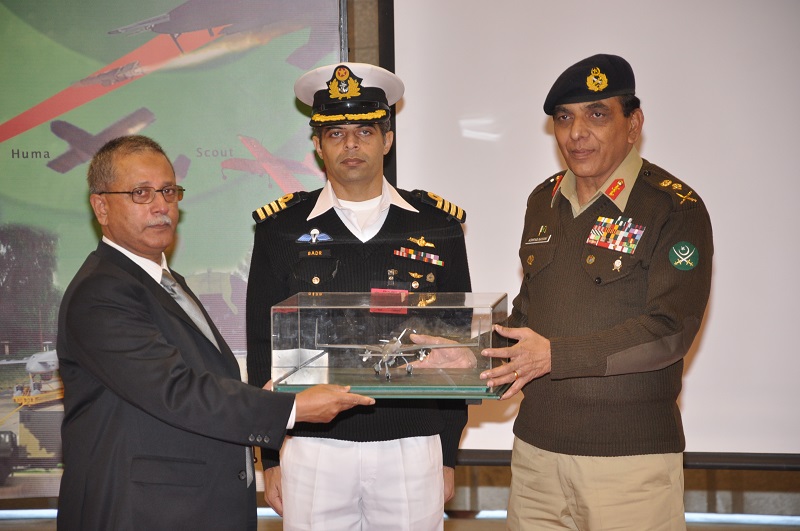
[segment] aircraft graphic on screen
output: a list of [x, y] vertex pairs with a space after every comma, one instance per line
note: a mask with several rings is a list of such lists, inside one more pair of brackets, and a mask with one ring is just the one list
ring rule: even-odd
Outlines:
[[325, 41], [320, 36], [321, 28], [330, 22], [319, 15], [314, 8], [315, 3], [304, 0], [294, 0], [290, 2], [283, 0], [230, 0], [223, 2], [216, 0], [188, 0], [170, 11], [162, 14], [108, 31], [112, 35], [133, 35], [148, 31], [169, 35], [180, 52], [185, 53], [178, 39], [182, 34], [198, 31], [207, 31], [209, 36], [214, 37], [214, 29], [219, 28], [217, 35], [228, 35], [270, 27], [280, 27], [287, 33], [310, 25], [311, 29], [307, 45], [296, 50], [286, 61], [302, 69], [308, 69], [330, 50], [319, 50], [319, 43]]
[[267, 175], [286, 193], [305, 190], [304, 185], [294, 176], [298, 174], [315, 175], [322, 179], [323, 175], [316, 163], [312, 154], [308, 153], [304, 161], [297, 161], [276, 156], [254, 138], [238, 134], [239, 139], [256, 159], [232, 158], [220, 162], [223, 170], [228, 169], [242, 171], [261, 176]]
[[51, 132], [68, 143], [70, 147], [67, 151], [47, 163], [48, 167], [60, 173], [66, 173], [77, 166], [89, 161], [94, 154], [107, 142], [117, 137], [137, 133], [155, 121], [155, 115], [148, 109], [143, 107], [115, 122], [96, 135], [90, 133], [66, 121], [58, 120], [51, 122]]
[[93, 75], [82, 79], [73, 85], [86, 86], [95, 84], [99, 84], [105, 87], [133, 79], [145, 75], [144, 71], [141, 67], [139, 61], [133, 61], [122, 66]]

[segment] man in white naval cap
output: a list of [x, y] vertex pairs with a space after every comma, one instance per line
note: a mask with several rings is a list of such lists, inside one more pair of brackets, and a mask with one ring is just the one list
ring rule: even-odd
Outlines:
[[[464, 211], [434, 194], [420, 190], [410, 192], [392, 187], [383, 175], [383, 159], [392, 147], [394, 134], [390, 129], [391, 107], [403, 96], [404, 85], [396, 75], [374, 65], [342, 63], [318, 68], [302, 76], [295, 84], [296, 97], [311, 108], [312, 142], [325, 167], [327, 182], [321, 190], [293, 193], [257, 209], [252, 215], [257, 222], [247, 295], [248, 374], [252, 385], [263, 386], [271, 377], [270, 306], [298, 292], [368, 292], [372, 290], [406, 292], [469, 292], [471, 288], [463, 231]], [[296, 424], [280, 455], [274, 451], [263, 452], [266, 501], [284, 517], [284, 529], [389, 530], [434, 530], [443, 528], [443, 505], [453, 494], [456, 451], [468, 415], [464, 400], [378, 399], [375, 405], [317, 427], [303, 423]], [[386, 321], [399, 323], [404, 316], [382, 316]], [[420, 260], [429, 254], [436, 254], [437, 260]], [[464, 359], [465, 366], [474, 366], [475, 360]]]

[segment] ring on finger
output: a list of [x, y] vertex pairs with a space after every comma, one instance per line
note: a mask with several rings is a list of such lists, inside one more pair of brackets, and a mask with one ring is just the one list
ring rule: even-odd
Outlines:
[[514, 371], [513, 372], [515, 377], [514, 380], [515, 381], [519, 378], [519, 374], [516, 370]]

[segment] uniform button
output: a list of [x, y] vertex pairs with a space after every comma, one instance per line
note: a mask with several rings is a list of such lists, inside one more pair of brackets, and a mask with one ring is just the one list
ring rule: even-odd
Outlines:
[[255, 440], [255, 436], [252, 434], [250, 434], [248, 438], [249, 443], [250, 442], [254, 442]]
[[247, 476], [246, 472], [243, 470], [241, 470], [238, 474], [238, 478], [241, 480], [246, 480]]
[[525, 276], [525, 281], [529, 281], [531, 277], [530, 273], [526, 273]]
[[312, 279], [312, 283], [315, 284], [315, 285], [320, 283], [320, 278], [316, 276], [315, 275]]
[[643, 173], [644, 176], [648, 176], [650, 175], [650, 171], [649, 170], [645, 170]]
[[600, 277], [596, 277], [594, 280], [595, 283], [599, 285], [600, 284], [602, 283], [602, 279]]
[[267, 442], [268, 444], [270, 440], [269, 436], [265, 435], [264, 437], [263, 435], [263, 441], [266, 445]]
[[261, 435], [259, 435], [256, 437], [256, 441], [260, 443], [262, 442], [263, 438]]

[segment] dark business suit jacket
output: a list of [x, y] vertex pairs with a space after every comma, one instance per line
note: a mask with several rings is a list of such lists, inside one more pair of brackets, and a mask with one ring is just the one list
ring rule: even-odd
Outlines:
[[[241, 383], [238, 362], [209, 318], [220, 351], [207, 339], [169, 294], [134, 262], [102, 241], [95, 252], [91, 253], [67, 289], [60, 308], [57, 349], [65, 392], [65, 413], [62, 429], [64, 469], [59, 498], [58, 526], [60, 530], [245, 529], [249, 502], [254, 511], [254, 489], [246, 487], [244, 446], [255, 445], [273, 449], [281, 448], [294, 398], [290, 395], [275, 394]], [[175, 273], [176, 280], [190, 293], [183, 278]]]

